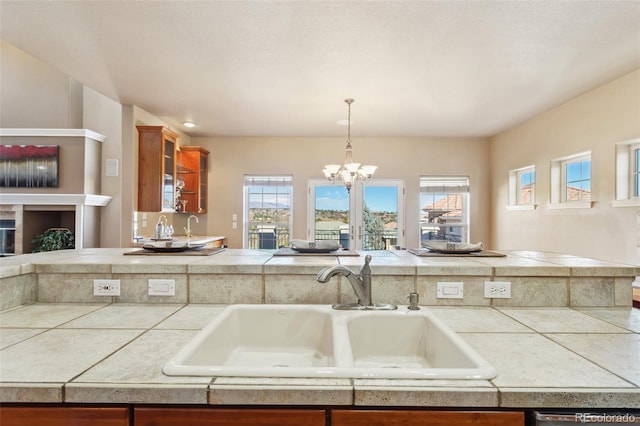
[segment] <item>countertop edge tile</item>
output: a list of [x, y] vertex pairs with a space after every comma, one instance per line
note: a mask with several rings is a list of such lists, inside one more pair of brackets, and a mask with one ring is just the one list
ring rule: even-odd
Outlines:
[[217, 385], [215, 383], [209, 386], [209, 405], [216, 405], [341, 405], [353, 405], [353, 386], [337, 386], [299, 385], [293, 386], [289, 385], [267, 386], [235, 385]]
[[440, 387], [407, 387], [397, 386], [385, 388], [377, 386], [356, 386], [354, 388], [354, 406], [391, 406], [470, 407], [499, 407], [499, 401], [498, 389], [494, 388]]
[[619, 388], [514, 388], [500, 387], [499, 391], [500, 395], [500, 407], [509, 408], [518, 408], [522, 407], [539, 408], [553, 407], [560, 408], [574, 408], [582, 407], [594, 409], [607, 408], [635, 408], [640, 407], [640, 388], [623, 389]]
[[0, 403], [59, 403], [63, 402], [63, 389], [64, 383], [0, 383]]
[[169, 404], [207, 404], [208, 383], [200, 384], [177, 385], [163, 384], [138, 384], [116, 383], [105, 384], [89, 383], [70, 383], [65, 386], [64, 403], [124, 403]]

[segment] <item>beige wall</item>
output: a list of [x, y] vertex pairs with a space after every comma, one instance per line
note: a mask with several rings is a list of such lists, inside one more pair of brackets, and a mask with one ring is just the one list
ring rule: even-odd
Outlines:
[[[236, 248], [242, 247], [242, 230], [241, 223], [235, 231], [231, 225], [233, 213], [243, 218], [243, 175], [248, 174], [293, 174], [294, 198], [294, 237], [305, 238], [307, 226], [307, 187], [309, 178], [324, 178], [321, 171], [324, 165], [344, 161], [345, 138], [287, 137], [259, 138], [192, 138], [192, 144], [202, 146], [210, 151], [208, 232], [217, 235], [226, 235], [228, 246]], [[469, 138], [362, 138], [355, 136], [352, 140], [355, 160], [362, 163], [379, 165], [375, 178], [404, 179], [406, 191], [405, 201], [406, 247], [417, 247], [419, 238], [418, 222], [419, 212], [419, 176], [424, 175], [470, 175], [472, 207], [471, 241], [484, 241], [490, 247], [490, 191], [488, 140]]]
[[[122, 105], [89, 88], [52, 67], [0, 40], [0, 126], [6, 128], [87, 128], [107, 136], [104, 143], [76, 138], [29, 138], [3, 138], [2, 143], [11, 144], [56, 144], [60, 146], [60, 188], [36, 190], [42, 193], [86, 193], [107, 195], [114, 198], [106, 208], [87, 208], [85, 238], [90, 245], [99, 244], [105, 247], [117, 247], [121, 246], [118, 231], [123, 213], [120, 204], [122, 182], [120, 177], [106, 178], [102, 176], [104, 159], [112, 158], [122, 162]], [[3, 192], [23, 193], [25, 188], [3, 188]]]
[[82, 98], [81, 85], [67, 75], [6, 43], [0, 40], [0, 120], [0, 126], [6, 128], [80, 128], [82, 116]]
[[[620, 262], [639, 264], [636, 215], [640, 211], [639, 207], [612, 207], [611, 201], [615, 199], [615, 144], [640, 137], [640, 69], [542, 114], [492, 138], [491, 143], [491, 165], [493, 212], [492, 216], [493, 242], [496, 249], [523, 249], [553, 251]], [[580, 209], [550, 210], [548, 206], [550, 199], [550, 160], [591, 150], [592, 160], [592, 191], [593, 209]], [[532, 211], [507, 211], [509, 171], [530, 165], [536, 166], [536, 209]]]
[[[123, 178], [122, 161], [122, 105], [85, 86], [83, 90], [83, 127], [90, 129], [105, 136], [105, 141], [96, 148], [100, 150], [99, 158], [100, 162], [94, 165], [94, 179], [98, 180], [96, 193], [112, 197], [108, 205], [98, 210], [100, 227], [99, 231], [101, 247], [121, 247], [121, 239], [120, 239], [122, 223], [121, 217], [126, 214], [122, 207]], [[107, 159], [112, 159], [118, 161], [118, 176], [105, 176], [105, 164]]]
[[[471, 179], [471, 242], [481, 241], [495, 249], [525, 249], [553, 251], [639, 264], [640, 210], [636, 207], [612, 207], [610, 203], [614, 196], [614, 143], [640, 137], [640, 74], [638, 70], [487, 140], [452, 138], [353, 138], [355, 160], [379, 165], [378, 178], [404, 178], [406, 186], [406, 247], [418, 246], [418, 176], [432, 174], [469, 175]], [[95, 182], [100, 182], [102, 193], [115, 197], [108, 207], [102, 209], [100, 225], [102, 246], [127, 246], [132, 239], [132, 219], [137, 203], [137, 125], [167, 125], [163, 121], [135, 106], [121, 105], [86, 87], [50, 66], [0, 41], [0, 126], [36, 128], [88, 128], [108, 136], [102, 147], [102, 159]], [[178, 145], [200, 145], [211, 151], [209, 199], [209, 214], [200, 216], [199, 232], [227, 236], [230, 247], [242, 247], [242, 229], [232, 230], [231, 217], [234, 213], [242, 217], [242, 179], [244, 174], [292, 174], [294, 178], [294, 236], [306, 234], [306, 194], [308, 178], [322, 178], [321, 169], [324, 164], [342, 161], [346, 138], [191, 138], [182, 134]], [[586, 210], [549, 210], [549, 160], [587, 150], [592, 150], [594, 208]], [[537, 209], [533, 211], [506, 211], [509, 170], [532, 164], [537, 168]], [[119, 176], [106, 178], [101, 170], [107, 158], [119, 160]], [[174, 215], [175, 228], [180, 230], [185, 215]]]

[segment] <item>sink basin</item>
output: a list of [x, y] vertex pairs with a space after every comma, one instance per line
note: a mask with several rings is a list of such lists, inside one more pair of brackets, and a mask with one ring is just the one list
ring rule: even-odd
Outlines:
[[416, 311], [373, 311], [341, 319], [347, 330], [354, 369], [358, 372], [359, 377], [400, 378], [483, 379], [495, 377], [495, 370], [453, 331], [440, 321], [427, 308]]
[[176, 241], [171, 240], [167, 241], [154, 241], [143, 245], [144, 249], [156, 252], [180, 252], [190, 250], [197, 250], [205, 247], [206, 243], [198, 241]]
[[487, 379], [495, 377], [496, 371], [467, 344], [427, 309], [412, 311], [401, 308], [396, 311], [338, 311], [323, 305], [231, 305], [215, 318], [166, 364], [162, 371], [167, 375], [210, 376], [366, 378], [401, 379], [411, 378], [434, 379]]
[[187, 344], [162, 370], [168, 375], [244, 376], [259, 377], [287, 377], [324, 376], [330, 368], [335, 366], [334, 341], [333, 325], [330, 306], [284, 305], [233, 305], [228, 307]]

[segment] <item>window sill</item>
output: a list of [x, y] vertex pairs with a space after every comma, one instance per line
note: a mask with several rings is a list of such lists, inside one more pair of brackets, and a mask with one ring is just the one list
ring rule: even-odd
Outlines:
[[611, 203], [612, 207], [640, 207], [640, 198], [634, 198], [632, 199], [628, 199], [612, 200]]
[[548, 204], [547, 207], [549, 209], [588, 209], [592, 208], [593, 203], [592, 201], [582, 202], [578, 201], [576, 202], [556, 203]]
[[526, 205], [509, 205], [505, 208], [509, 211], [528, 211], [535, 210], [537, 206], [537, 204], [530, 204]]

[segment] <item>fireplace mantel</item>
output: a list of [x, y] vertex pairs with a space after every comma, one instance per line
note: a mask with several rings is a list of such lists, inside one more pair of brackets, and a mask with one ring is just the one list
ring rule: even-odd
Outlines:
[[98, 142], [104, 142], [105, 136], [103, 135], [88, 129], [75, 129], [53, 128], [46, 129], [42, 128], [0, 128], [0, 137], [76, 137], [93, 139]]
[[113, 197], [93, 194], [53, 194], [31, 193], [5, 193], [0, 195], [0, 205], [67, 205], [102, 206], [106, 206]]

